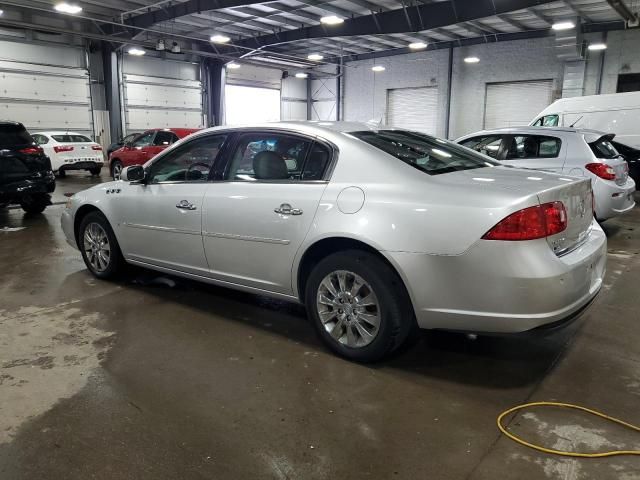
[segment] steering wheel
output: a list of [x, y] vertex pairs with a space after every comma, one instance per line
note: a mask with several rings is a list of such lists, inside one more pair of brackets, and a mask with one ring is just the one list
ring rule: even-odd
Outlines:
[[209, 164], [204, 163], [200, 162], [196, 162], [196, 163], [191, 164], [187, 169], [185, 173], [185, 178], [188, 180], [190, 178], [190, 174], [191, 170], [195, 167], [203, 167], [209, 171], [211, 167]]

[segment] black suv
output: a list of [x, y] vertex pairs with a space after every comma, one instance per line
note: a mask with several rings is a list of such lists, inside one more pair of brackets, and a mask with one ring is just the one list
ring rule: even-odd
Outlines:
[[50, 160], [44, 153], [21, 123], [0, 120], [0, 208], [12, 204], [18, 204], [28, 213], [41, 213], [51, 202], [51, 194], [55, 189], [55, 179], [51, 166]]

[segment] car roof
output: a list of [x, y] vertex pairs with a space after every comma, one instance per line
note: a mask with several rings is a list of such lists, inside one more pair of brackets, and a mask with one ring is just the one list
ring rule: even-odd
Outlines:
[[155, 132], [162, 131], [169, 131], [178, 134], [178, 135], [183, 134], [187, 134], [196, 132], [202, 130], [199, 128], [190, 128], [180, 127], [176, 128], [172, 127], [168, 127], [164, 128], [154, 128], [148, 129], [141, 133]]
[[0, 119], [0, 125], [22, 126], [25, 126], [21, 123], [16, 121], [8, 120], [4, 120]]
[[315, 135], [358, 132], [359, 131], [391, 130], [395, 128], [376, 123], [355, 122], [337, 121], [286, 121], [282, 122], [271, 122], [211, 127], [200, 132], [231, 130], [236, 130], [275, 129], [290, 130]]
[[79, 135], [84, 136], [88, 138], [90, 138], [90, 136], [86, 134], [72, 131], [37, 131], [32, 133], [34, 134], [49, 135], [49, 136], [54, 135]]

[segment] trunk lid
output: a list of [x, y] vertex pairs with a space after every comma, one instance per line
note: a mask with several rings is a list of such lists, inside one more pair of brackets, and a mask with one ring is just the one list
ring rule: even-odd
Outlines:
[[53, 148], [59, 147], [71, 149], [66, 151], [61, 151], [57, 153], [58, 157], [63, 160], [71, 160], [75, 162], [80, 161], [102, 161], [103, 154], [102, 150], [93, 150], [92, 146], [98, 146], [98, 144], [92, 141], [89, 138], [82, 135], [74, 134], [62, 134], [58, 135], [52, 135], [52, 137], [58, 144]]
[[614, 182], [618, 185], [624, 185], [627, 181], [629, 168], [626, 161], [615, 148], [611, 142], [616, 134], [585, 133], [585, 138], [594, 155], [600, 162], [610, 166], [614, 170], [615, 174]]

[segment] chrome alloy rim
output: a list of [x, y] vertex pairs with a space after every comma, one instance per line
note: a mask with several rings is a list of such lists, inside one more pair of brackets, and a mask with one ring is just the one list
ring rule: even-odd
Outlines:
[[120, 180], [122, 169], [123, 171], [123, 166], [119, 163], [118, 163], [114, 165], [113, 170], [113, 176], [114, 180]]
[[380, 309], [378, 300], [371, 286], [358, 275], [349, 271], [339, 270], [330, 273], [322, 281], [318, 289], [316, 306], [319, 317], [325, 329], [335, 341], [352, 348], [360, 348], [370, 344], [375, 338], [380, 328]]
[[88, 224], [85, 230], [83, 238], [83, 246], [85, 253], [87, 259], [94, 271], [103, 272], [108, 268], [110, 260], [110, 246], [107, 234], [101, 225], [94, 222]]

